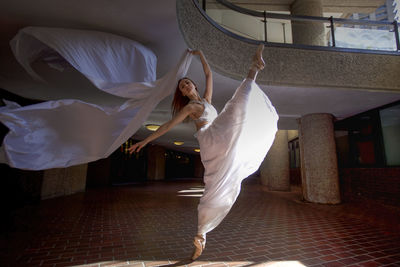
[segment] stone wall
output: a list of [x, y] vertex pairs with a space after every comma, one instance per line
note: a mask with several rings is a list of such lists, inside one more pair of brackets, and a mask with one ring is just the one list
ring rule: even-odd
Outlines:
[[53, 198], [55, 197], [62, 196], [85, 191], [86, 184], [87, 164], [83, 164], [81, 165], [73, 166], [66, 168], [60, 168], [45, 170], [43, 175], [43, 179], [41, 191], [41, 199]]
[[165, 171], [166, 157], [165, 155], [166, 151], [164, 147], [156, 145], [150, 145], [146, 148], [148, 149], [147, 158], [147, 165], [148, 163], [147, 172], [147, 179], [150, 180], [164, 180], [165, 178]]

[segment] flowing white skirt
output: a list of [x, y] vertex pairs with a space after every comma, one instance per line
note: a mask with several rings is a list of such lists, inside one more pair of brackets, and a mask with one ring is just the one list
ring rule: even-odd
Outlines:
[[269, 99], [254, 81], [250, 79], [245, 79], [238, 88], [232, 98], [228, 101], [223, 110], [213, 122], [200, 129], [196, 134], [200, 147], [201, 158], [205, 169], [204, 177], [205, 187], [204, 193], [200, 200], [198, 208], [198, 234], [205, 234], [218, 226], [228, 213], [236, 200], [240, 192], [242, 180], [257, 170], [265, 157], [273, 142], [277, 129], [278, 116]]

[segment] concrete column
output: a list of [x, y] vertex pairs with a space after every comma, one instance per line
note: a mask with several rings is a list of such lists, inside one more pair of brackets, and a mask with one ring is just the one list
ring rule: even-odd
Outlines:
[[311, 114], [303, 116], [299, 121], [299, 133], [302, 183], [303, 197], [308, 201], [316, 203], [329, 204], [336, 204], [340, 202], [339, 182], [338, 177], [337, 159], [333, 123], [333, 116], [330, 114]]
[[165, 148], [162, 147], [157, 145], [151, 145], [148, 147], [147, 154], [147, 160], [148, 164], [147, 171], [147, 179], [152, 180], [161, 180], [165, 179], [165, 165], [166, 161], [165, 156]]
[[73, 166], [66, 168], [58, 168], [45, 170], [43, 175], [43, 179], [41, 191], [41, 199], [45, 199], [57, 197], [85, 191], [86, 184], [87, 170], [87, 164], [82, 164], [80, 165]]
[[[319, 22], [297, 21], [292, 21], [292, 36], [294, 44], [315, 45], [322, 46], [326, 46], [327, 44], [324, 24]], [[323, 17], [323, 9], [322, 0], [295, 0], [291, 6], [291, 15], [308, 16], [314, 16]]]
[[270, 190], [281, 191], [290, 191], [290, 178], [289, 165], [288, 142], [288, 132], [285, 130], [279, 130], [276, 134], [274, 142], [262, 164], [260, 168], [261, 183], [267, 186]]

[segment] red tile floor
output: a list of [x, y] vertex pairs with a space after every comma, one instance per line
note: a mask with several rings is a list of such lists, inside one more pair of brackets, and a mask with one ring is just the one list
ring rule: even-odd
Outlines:
[[91, 189], [84, 193], [42, 201], [37, 205], [26, 207], [17, 211], [14, 230], [1, 236], [0, 266], [182, 266], [390, 266], [400, 266], [400, 236], [395, 227], [399, 221], [391, 221], [387, 224], [376, 223], [368, 217], [368, 209], [347, 204], [326, 206], [300, 202], [300, 193], [295, 192], [285, 193], [269, 192], [259, 185], [257, 178], [249, 178], [244, 182], [241, 194], [231, 211], [222, 224], [207, 235], [207, 246], [204, 254], [194, 263], [189, 260], [193, 249], [192, 238], [196, 230], [196, 209], [201, 184], [196, 181], [153, 182], [142, 185], [121, 186], [102, 189]]

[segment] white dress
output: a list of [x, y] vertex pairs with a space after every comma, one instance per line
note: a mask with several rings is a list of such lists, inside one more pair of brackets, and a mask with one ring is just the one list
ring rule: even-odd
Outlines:
[[201, 159], [205, 169], [204, 177], [205, 189], [198, 206], [198, 234], [206, 234], [218, 226], [228, 213], [240, 192], [242, 180], [257, 170], [265, 157], [274, 140], [277, 129], [278, 114], [268, 98], [254, 81], [246, 78], [237, 89], [234, 95], [227, 103], [221, 113], [217, 116], [214, 107], [204, 100], [204, 114], [200, 117], [209, 122], [195, 133], [199, 143]]
[[36, 59], [50, 55], [61, 57], [89, 79], [98, 89], [126, 99], [121, 105], [109, 106], [89, 103], [76, 99], [65, 99], [45, 102], [29, 106], [21, 107], [16, 103], [6, 101], [6, 106], [0, 108], [0, 121], [9, 128], [9, 132], [5, 137], [0, 148], [0, 162], [15, 168], [31, 170], [40, 170], [54, 168], [63, 168], [108, 157], [113, 152], [139, 129], [150, 113], [161, 100], [172, 93], [179, 79], [185, 75], [193, 55], [185, 52], [177, 66], [160, 79], [155, 80], [156, 57], [151, 51], [134, 41], [118, 36], [106, 33], [65, 29], [29, 27], [20, 31], [11, 43], [16, 58], [29, 74], [38, 80], [42, 80], [29, 65]]

